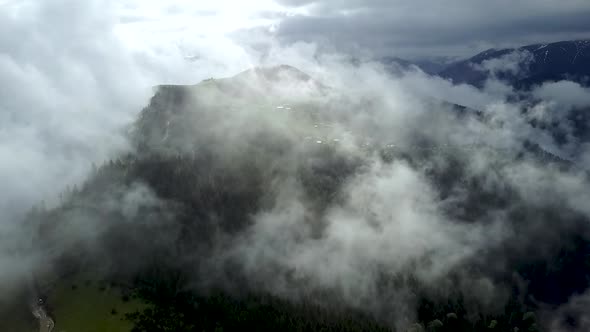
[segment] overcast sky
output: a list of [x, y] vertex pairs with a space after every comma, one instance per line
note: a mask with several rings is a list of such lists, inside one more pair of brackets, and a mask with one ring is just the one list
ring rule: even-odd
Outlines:
[[306, 13], [286, 18], [281, 23], [277, 32], [278, 36], [288, 41], [303, 40], [325, 40], [346, 48], [357, 47], [367, 47], [378, 53], [391, 53], [409, 57], [417, 56], [466, 55], [491, 47], [511, 46], [532, 43], [568, 40], [575, 38], [590, 38], [590, 0], [451, 0], [447, 1], [433, 0], [324, 0], [320, 1], [302, 0], [277, 0], [282, 4], [291, 8], [306, 8]]
[[244, 1], [222, 0], [212, 2], [175, 0], [163, 2], [128, 0], [118, 5], [116, 13], [122, 33], [150, 34], [146, 39], [155, 39], [154, 34], [165, 35], [167, 40], [173, 39], [187, 51], [207, 43], [207, 39], [230, 35], [241, 44], [281, 41], [283, 45], [300, 41], [315, 42], [329, 50], [381, 55], [394, 55], [408, 58], [446, 56], [467, 56], [492, 47], [501, 47], [566, 40], [590, 38], [590, 0], [462, 0], [324, 0], [320, 1], [304, 0], [262, 0]]

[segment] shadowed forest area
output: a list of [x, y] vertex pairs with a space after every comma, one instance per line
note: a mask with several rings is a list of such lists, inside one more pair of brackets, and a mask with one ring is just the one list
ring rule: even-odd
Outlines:
[[[60, 205], [54, 208], [35, 207], [26, 222], [39, 233], [34, 245], [47, 253], [54, 273], [62, 277], [94, 269], [100, 281], [123, 286], [122, 299], [144, 302], [143, 309], [118, 315], [133, 325], [133, 331], [438, 331], [541, 331], [546, 314], [587, 289], [590, 264], [587, 216], [566, 205], [558, 192], [544, 192], [543, 204], [524, 196], [518, 182], [531, 180], [512, 176], [520, 167], [538, 167], [558, 176], [578, 172], [570, 163], [527, 142], [518, 151], [495, 148], [487, 144], [442, 144], [419, 130], [408, 144], [388, 144], [361, 132], [346, 141], [334, 128], [346, 127], [346, 120], [316, 111], [322, 107], [280, 100], [281, 92], [241, 89], [239, 84], [255, 79], [244, 73], [230, 80], [208, 81], [192, 87], [161, 87], [129, 132], [137, 150], [98, 166], [84, 183], [62, 194]], [[374, 232], [390, 234], [391, 238], [341, 246], [333, 237], [334, 227], [355, 231], [360, 238]], [[488, 126], [486, 119], [459, 106], [440, 105], [450, 121], [474, 121]], [[248, 114], [223, 129], [215, 128], [218, 119], [240, 111]], [[374, 256], [357, 256], [349, 251], [360, 245], [382, 247]], [[308, 83], [310, 78], [289, 67], [278, 67], [279, 75], [299, 74], [293, 84]], [[573, 327], [578, 323], [576, 309], [563, 315]], [[479, 233], [485, 246], [470, 245], [470, 234]], [[286, 114], [277, 105], [287, 105], [298, 113]], [[217, 105], [217, 94], [233, 97]], [[401, 243], [398, 249], [385, 249], [390, 241]], [[353, 269], [352, 276], [340, 275], [339, 269]], [[265, 84], [279, 84], [264, 72]], [[381, 183], [402, 178], [400, 186]], [[321, 260], [301, 254], [308, 249]], [[398, 218], [410, 218], [414, 224], [405, 224]], [[526, 183], [539, 190], [543, 183]], [[474, 171], [475, 162], [486, 164]], [[247, 105], [256, 98], [258, 106]], [[242, 107], [259, 107], [250, 112]], [[432, 226], [412, 228], [423, 223]]]

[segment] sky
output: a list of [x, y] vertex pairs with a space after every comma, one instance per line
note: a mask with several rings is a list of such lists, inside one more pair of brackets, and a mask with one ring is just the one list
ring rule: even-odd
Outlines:
[[447, 1], [425, 0], [410, 1], [396, 0], [333, 0], [317, 1], [295, 0], [278, 0], [289, 8], [307, 8], [307, 13], [286, 18], [282, 21], [277, 33], [282, 38], [288, 40], [312, 39], [329, 40], [343, 48], [370, 47], [373, 51], [387, 55], [392, 54], [403, 57], [466, 56], [491, 47], [516, 46], [520, 45], [590, 37], [590, 2], [583, 0], [520, 0], [516, 1], [504, 0], [493, 1], [479, 0], [457, 0]]
[[149, 34], [152, 41], [156, 35], [175, 36], [175, 41], [188, 54], [211, 37], [228, 36], [241, 45], [257, 46], [279, 40], [283, 45], [302, 41], [319, 43], [326, 49], [354, 53], [371, 53], [380, 56], [397, 56], [411, 59], [438, 57], [465, 57], [490, 48], [508, 47], [564, 40], [590, 38], [590, 3], [584, 0], [528, 0], [510, 1], [458, 0], [448, 1], [424, 0], [412, 1], [392, 0], [337, 0], [312, 1], [302, 0], [257, 0], [244, 2], [225, 0], [208, 3], [177, 0], [164, 2], [128, 0], [117, 6], [115, 13], [121, 33], [134, 39], [141, 35]]
[[[212, 2], [177, 0], [163, 2], [130, 0], [120, 1], [101, 1], [101, 7], [95, 15], [107, 17], [113, 25], [114, 33], [124, 41], [126, 47], [164, 53], [180, 51], [187, 57], [195, 59], [210, 57], [219, 59], [220, 63], [227, 62], [228, 54], [235, 60], [241, 51], [234, 44], [256, 50], [267, 49], [279, 41], [282, 46], [298, 42], [313, 42], [328, 50], [349, 53], [382, 56], [397, 56], [408, 59], [446, 57], [466, 57], [487, 49], [565, 40], [590, 38], [590, 2], [583, 0], [525, 0], [513, 1], [455, 0], [449, 1], [425, 0], [410, 1], [394, 0], [325, 0], [321, 1], [293, 0], [260, 0], [246, 1], [222, 0]], [[66, 7], [69, 1], [59, 1]]]

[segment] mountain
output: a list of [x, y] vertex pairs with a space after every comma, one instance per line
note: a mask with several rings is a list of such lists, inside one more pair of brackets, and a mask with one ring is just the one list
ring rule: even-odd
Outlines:
[[[277, 124], [284, 123], [289, 119], [299, 124], [286, 130], [291, 134], [303, 137], [313, 136], [315, 122], [322, 122], [318, 117], [320, 109], [327, 109], [324, 100], [331, 89], [294, 67], [282, 65], [273, 67], [259, 67], [246, 70], [232, 77], [217, 79], [208, 79], [194, 85], [165, 85], [156, 87], [155, 92], [148, 106], [144, 108], [135, 124], [134, 138], [140, 151], [152, 151], [175, 153], [193, 152], [196, 146], [203, 148], [215, 144], [223, 144], [240, 146], [252, 138], [243, 136], [260, 134], [243, 128], [251, 121], [257, 121], [257, 125], [266, 130], [277, 130]], [[228, 133], [222, 137], [218, 137], [221, 132]], [[238, 132], [242, 133], [241, 137], [234, 136]]]
[[[543, 190], [549, 204], [526, 197], [510, 175], [521, 166], [546, 165], [556, 171], [560, 162], [531, 142], [521, 154], [494, 148], [492, 143], [464, 144], [469, 132], [446, 144], [450, 131], [431, 132], [454, 123], [466, 125], [488, 121], [484, 114], [432, 99], [424, 101], [425, 114], [405, 119], [411, 137], [402, 142], [388, 142], [379, 130], [383, 122], [387, 131], [403, 130], [390, 120], [379, 118], [384, 107], [375, 95], [360, 97], [337, 92], [292, 66], [253, 68], [228, 78], [209, 79], [195, 85], [161, 85], [135, 122], [132, 138], [136, 150], [98, 167], [82, 185], [64, 197], [58, 207], [33, 212], [29, 223], [41, 225], [34, 242], [51, 254], [43, 264], [54, 267], [61, 288], [76, 296], [97, 285], [100, 299], [82, 298], [91, 305], [113, 293], [122, 303], [139, 300], [145, 303], [124, 318], [134, 323], [133, 331], [393, 331], [394, 322], [402, 323], [401, 331], [455, 332], [502, 330], [539, 331], [534, 311], [563, 302], [589, 288], [590, 246], [578, 230], [587, 231], [588, 218], [562, 202], [561, 190]], [[453, 247], [463, 237], [485, 237], [487, 245], [470, 256]], [[46, 301], [60, 313], [65, 311], [52, 292]], [[110, 306], [102, 312], [113, 317], [121, 307]], [[502, 221], [508, 231], [496, 234], [494, 225]], [[85, 229], [81, 236], [73, 237], [70, 229]], [[490, 297], [489, 291], [498, 289], [501, 297]], [[367, 116], [372, 126], [359, 126]], [[526, 276], [525, 287], [517, 276]], [[45, 281], [47, 272], [36, 277]], [[479, 227], [490, 232], [479, 235]], [[454, 261], [456, 249], [461, 258]]]
[[[133, 136], [139, 151], [177, 154], [192, 153], [197, 149], [203, 149], [209, 146], [228, 145], [240, 146], [259, 139], [258, 134], [241, 128], [248, 121], [257, 120], [256, 128], [273, 131], [277, 129], [277, 124], [289, 123], [288, 128], [281, 128], [289, 137], [301, 142], [340, 142], [343, 131], [356, 143], [363, 141], [375, 141], [376, 134], [351, 120], [361, 108], [370, 113], [375, 102], [371, 100], [355, 100], [291, 66], [282, 65], [271, 67], [258, 67], [246, 70], [234, 76], [220, 79], [208, 79], [194, 85], [164, 85], [156, 87], [156, 91], [149, 104], [144, 108], [135, 124]], [[480, 111], [434, 98], [423, 98], [425, 108], [438, 110], [437, 116], [463, 118], [472, 116], [483, 119]], [[412, 143], [406, 142], [408, 146], [413, 145], [432, 146], [445, 143], [424, 142], [421, 138]], [[382, 141], [383, 146], [394, 142], [399, 147], [400, 142]], [[227, 118], [239, 118], [241, 121], [228, 121]], [[221, 131], [228, 133], [222, 137], [218, 136]], [[241, 133], [241, 137], [235, 137], [233, 133]], [[424, 114], [427, 118], [433, 114]]]
[[401, 71], [405, 71], [414, 67], [418, 68], [424, 72], [432, 75], [436, 74], [443, 69], [450, 63], [449, 59], [444, 57], [436, 58], [414, 60], [410, 60], [391, 56], [383, 57], [377, 60], [379, 62], [384, 65], [388, 72], [393, 73], [398, 73]]
[[383, 57], [378, 60], [380, 63], [384, 65], [388, 72], [396, 73], [400, 71], [404, 71], [410, 69], [414, 66], [418, 66], [416, 64], [410, 61], [401, 58], [395, 57]]
[[545, 44], [535, 44], [517, 48], [499, 49], [491, 49], [478, 54], [470, 58], [450, 64], [437, 74], [442, 77], [451, 80], [456, 84], [466, 83], [479, 87], [483, 86], [487, 79], [494, 76], [508, 82], [518, 88], [528, 88], [549, 81], [556, 81], [566, 79], [574, 81], [584, 85], [589, 85], [590, 67], [590, 40], [578, 40], [574, 41], [567, 41]]
[[[133, 137], [139, 152], [174, 154], [192, 153], [213, 146], [227, 145], [242, 146], [261, 139], [260, 132], [252, 132], [241, 128], [255, 118], [257, 130], [265, 129], [267, 135], [275, 135], [275, 130], [280, 130], [290, 138], [302, 142], [340, 142], [343, 130], [357, 143], [371, 140], [376, 148], [394, 144], [399, 148], [400, 142], [379, 141], [371, 130], [367, 131], [350, 122], [350, 115], [339, 107], [352, 102], [343, 94], [339, 93], [294, 67], [282, 65], [273, 67], [257, 67], [246, 70], [234, 76], [220, 79], [208, 79], [194, 85], [163, 85], [158, 87], [149, 104], [144, 108], [135, 124]], [[448, 119], [452, 118], [463, 119], [470, 117], [477, 121], [488, 122], [482, 111], [434, 98], [425, 97], [422, 101], [427, 109], [437, 109], [436, 113], [424, 114], [426, 121], [431, 121], [435, 115]], [[440, 147], [449, 143], [445, 141], [431, 142], [415, 135], [413, 142], [406, 142], [406, 146]], [[544, 128], [555, 137], [564, 134], [559, 132], [559, 126]], [[371, 108], [371, 101], [365, 101], [359, 107]], [[533, 153], [543, 160], [548, 152]], [[285, 129], [276, 124], [290, 123]], [[239, 118], [241, 121], [227, 121], [228, 118]], [[228, 133], [220, 137], [222, 131]], [[233, 134], [240, 133], [240, 137]]]

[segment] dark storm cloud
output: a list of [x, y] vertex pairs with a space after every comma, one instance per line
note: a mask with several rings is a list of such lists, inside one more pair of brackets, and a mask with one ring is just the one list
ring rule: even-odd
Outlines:
[[286, 41], [328, 41], [341, 48], [348, 49], [352, 47], [367, 47], [378, 53], [412, 56], [465, 55], [491, 47], [514, 46], [531, 43], [565, 40], [590, 37], [590, 3], [582, 0], [561, 1], [541, 0], [506, 1], [456, 0], [451, 2], [430, 0], [406, 1], [397, 0], [389, 1], [376, 0], [370, 1], [349, 0], [345, 1], [332, 1], [278, 0], [281, 4], [294, 7], [306, 6], [308, 13], [287, 18], [283, 20], [277, 32], [278, 36]]

